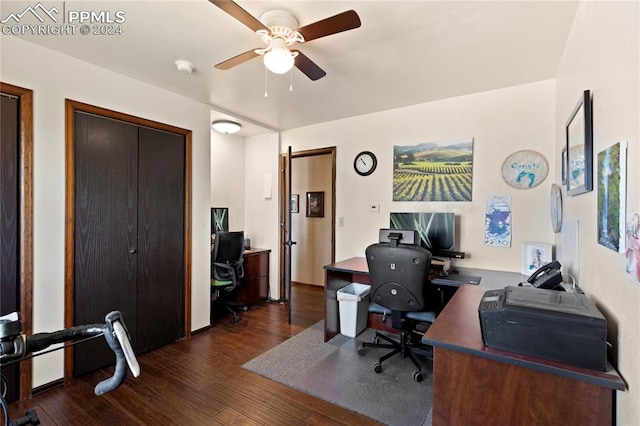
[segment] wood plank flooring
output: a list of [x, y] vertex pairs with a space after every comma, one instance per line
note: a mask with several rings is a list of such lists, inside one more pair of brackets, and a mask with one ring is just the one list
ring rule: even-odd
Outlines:
[[42, 425], [308, 425], [377, 425], [380, 424], [358, 414], [241, 369], [241, 365], [305, 329], [323, 318], [323, 288], [305, 285], [293, 285], [292, 290], [292, 324], [287, 324], [286, 305], [277, 303], [264, 303], [240, 314], [241, 320], [234, 324], [230, 315], [217, 319], [211, 329], [196, 334], [189, 339], [170, 344], [139, 357], [142, 374], [139, 378], [128, 377], [123, 385], [115, 391], [100, 397], [93, 395], [94, 385], [114, 372], [111, 367], [75, 379], [71, 385], [50, 390], [29, 400], [9, 405], [12, 418], [24, 415], [25, 410], [35, 408]]

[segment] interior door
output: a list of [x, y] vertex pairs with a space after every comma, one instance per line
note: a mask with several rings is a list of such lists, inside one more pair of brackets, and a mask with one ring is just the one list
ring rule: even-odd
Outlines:
[[284, 211], [285, 223], [284, 227], [286, 239], [284, 243], [285, 261], [284, 286], [285, 290], [285, 300], [287, 303], [287, 313], [288, 323], [291, 324], [292, 318], [292, 311], [291, 284], [292, 260], [292, 249], [296, 242], [292, 241], [291, 193], [292, 183], [292, 153], [291, 146], [288, 146], [285, 171], [286, 186], [285, 184], [285, 207]]
[[[75, 182], [74, 277], [74, 324], [104, 323], [104, 315], [114, 310], [121, 311], [131, 333], [135, 350], [138, 335], [135, 325], [137, 321], [138, 233], [138, 181], [138, 127], [131, 124], [81, 112], [75, 112]], [[74, 376], [114, 363], [113, 352], [109, 350], [104, 339], [100, 338], [74, 346]]]
[[184, 299], [183, 287], [185, 266], [184, 259], [184, 205], [185, 201], [184, 188], [185, 145], [183, 136], [140, 126], [139, 133], [138, 230], [138, 296], [138, 323], [145, 331], [137, 333], [136, 352], [143, 353], [183, 337]]
[[[19, 155], [20, 151], [19, 134], [19, 98], [3, 94], [0, 97], [0, 108], [1, 118], [0, 129], [1, 133], [0, 156], [0, 288], [0, 316], [20, 310], [19, 277], [19, 222], [20, 218], [19, 205], [19, 186], [20, 176]], [[1, 374], [7, 379], [6, 401], [11, 402], [17, 399], [19, 384], [19, 373], [17, 363], [2, 368]]]

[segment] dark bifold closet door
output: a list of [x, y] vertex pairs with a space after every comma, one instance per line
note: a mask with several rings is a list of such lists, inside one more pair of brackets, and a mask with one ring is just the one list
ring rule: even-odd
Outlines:
[[[107, 312], [121, 310], [131, 335], [134, 350], [140, 354], [182, 337], [184, 316], [184, 137], [80, 112], [75, 113], [75, 259], [74, 292], [75, 324], [102, 323]], [[102, 338], [76, 345], [74, 352], [74, 376], [114, 363], [114, 356]]]
[[[19, 240], [18, 235], [20, 215], [19, 206], [19, 173], [20, 169], [19, 158], [19, 99], [0, 94], [0, 106], [1, 118], [0, 129], [1, 133], [0, 156], [0, 287], [0, 316], [19, 310]], [[3, 367], [1, 373], [9, 382], [5, 399], [10, 402], [16, 400], [19, 381], [18, 369], [16, 364]]]
[[139, 328], [136, 342], [138, 351], [144, 352], [174, 341], [183, 336], [184, 286], [184, 168], [185, 160], [183, 136], [141, 127], [139, 131], [139, 152], [138, 237], [138, 323], [144, 325], [144, 329]]

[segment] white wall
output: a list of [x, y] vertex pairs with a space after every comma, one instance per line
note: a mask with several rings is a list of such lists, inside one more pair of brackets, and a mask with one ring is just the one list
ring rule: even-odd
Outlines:
[[[640, 212], [638, 185], [640, 181], [640, 168], [637, 161], [640, 156], [640, 100], [640, 42], [640, 2], [581, 2], [565, 48], [557, 79], [555, 152], [558, 156], [565, 143], [564, 125], [583, 90], [588, 89], [593, 93], [594, 141], [594, 155], [621, 140], [628, 141], [627, 215]], [[597, 170], [594, 162], [594, 191], [574, 197], [564, 197], [565, 221], [577, 222], [579, 247], [578, 263], [581, 286], [608, 319], [608, 339], [613, 345], [614, 364], [628, 385], [627, 392], [617, 392], [617, 425], [640, 425], [640, 365], [637, 360], [640, 349], [640, 286], [630, 281], [625, 274], [625, 256], [605, 248], [597, 243]], [[556, 243], [562, 244], [565, 236], [559, 235]]]
[[246, 171], [245, 192], [245, 210], [244, 227], [245, 235], [250, 238], [252, 247], [271, 249], [270, 258], [270, 298], [279, 299], [279, 194], [279, 136], [276, 132], [263, 135], [248, 137], [245, 142], [245, 167]]
[[[192, 295], [192, 329], [199, 329], [209, 324], [209, 230], [210, 214], [209, 206], [210, 168], [209, 162], [210, 130], [210, 107], [183, 97], [12, 37], [2, 36], [0, 81], [34, 90], [34, 332], [52, 331], [64, 327], [64, 246], [65, 160], [65, 121], [64, 100], [67, 98], [192, 130], [192, 187]], [[63, 351], [58, 351], [34, 359], [33, 385], [38, 386], [63, 377]]]
[[[377, 240], [379, 227], [389, 227], [389, 212], [394, 211], [453, 211], [460, 217], [460, 244], [458, 249], [466, 252], [468, 257], [455, 263], [460, 266], [516, 271], [521, 269], [523, 241], [553, 242], [549, 209], [549, 193], [555, 170], [555, 81], [544, 81], [536, 83], [433, 102], [290, 130], [282, 133], [282, 147], [290, 145], [297, 151], [337, 145], [336, 207], [337, 211], [336, 262], [354, 256], [363, 256], [367, 245]], [[392, 202], [393, 144], [414, 144], [430, 141], [452, 141], [474, 137], [473, 201], [467, 202]], [[533, 149], [543, 154], [549, 160], [550, 176], [538, 187], [528, 190], [518, 190], [507, 185], [502, 179], [501, 168], [504, 159], [514, 151]], [[510, 248], [496, 248], [483, 245], [483, 232], [486, 199], [491, 195], [511, 196], [513, 213], [513, 240]], [[354, 156], [362, 150], [371, 150], [378, 156], [378, 168], [372, 175], [365, 177], [357, 176], [352, 167]], [[380, 212], [368, 212], [368, 203], [380, 203]], [[340, 226], [340, 218], [344, 218], [344, 226]]]
[[245, 204], [245, 138], [235, 135], [222, 135], [211, 128], [211, 188], [210, 207], [228, 207], [228, 222], [230, 231], [240, 231], [244, 229]]

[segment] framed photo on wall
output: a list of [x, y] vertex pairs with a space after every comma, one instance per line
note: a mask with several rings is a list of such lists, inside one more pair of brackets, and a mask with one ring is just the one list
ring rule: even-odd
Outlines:
[[324, 217], [324, 191], [319, 191], [317, 192], [307, 192], [306, 215], [308, 217]]
[[299, 213], [299, 194], [291, 194], [290, 207], [291, 213]]
[[585, 90], [579, 100], [566, 124], [566, 143], [567, 159], [566, 182], [567, 194], [570, 196], [578, 195], [592, 190], [593, 168], [593, 137], [592, 104], [589, 90]]
[[526, 275], [530, 275], [538, 269], [548, 263], [552, 261], [552, 245], [550, 244], [534, 242], [523, 242], [523, 257], [521, 274]]
[[225, 232], [229, 230], [228, 219], [228, 208], [211, 208], [211, 233], [214, 234], [219, 231], [223, 231]]

